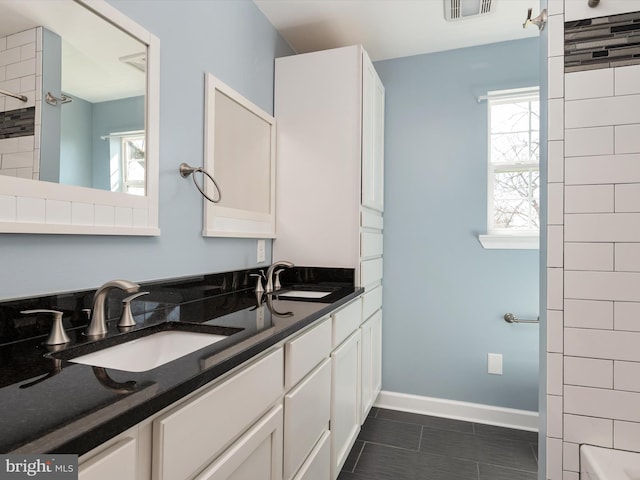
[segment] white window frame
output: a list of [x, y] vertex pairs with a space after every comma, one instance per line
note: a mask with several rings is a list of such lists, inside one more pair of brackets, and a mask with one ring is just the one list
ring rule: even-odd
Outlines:
[[487, 235], [479, 235], [479, 241], [485, 249], [539, 249], [539, 229], [515, 230], [496, 228], [494, 224], [494, 194], [493, 190], [494, 174], [502, 169], [511, 170], [516, 166], [524, 169], [539, 168], [539, 163], [519, 163], [500, 165], [491, 164], [491, 104], [512, 102], [520, 100], [526, 100], [539, 99], [539, 87], [523, 88], [488, 92], [487, 97], [482, 97], [478, 100], [487, 100], [487, 136], [488, 142], [487, 149]]

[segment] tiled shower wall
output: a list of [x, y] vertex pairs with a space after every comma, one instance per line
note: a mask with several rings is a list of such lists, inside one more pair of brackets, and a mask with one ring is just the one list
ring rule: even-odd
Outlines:
[[[26, 102], [0, 94], [0, 116], [7, 117], [4, 124], [14, 126], [22, 122], [33, 122], [33, 128], [28, 129], [24, 135], [4, 134], [0, 127], [0, 175], [28, 178], [39, 178], [39, 170], [40, 106], [42, 77], [42, 28], [35, 28], [0, 38], [0, 88], [15, 93], [24, 95], [28, 98]], [[11, 112], [10, 116], [3, 113]]]
[[640, 65], [565, 73], [563, 32], [565, 3], [561, 0], [549, 0], [549, 86], [548, 205], [547, 418], [547, 480], [579, 480], [579, 444], [587, 444], [640, 452]]

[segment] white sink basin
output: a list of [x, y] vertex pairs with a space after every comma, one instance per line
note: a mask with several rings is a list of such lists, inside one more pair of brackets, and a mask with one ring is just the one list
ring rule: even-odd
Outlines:
[[332, 293], [333, 292], [321, 291], [302, 291], [297, 290], [293, 291], [287, 291], [278, 295], [282, 297], [299, 298], [306, 298], [315, 299], [322, 298]]
[[169, 330], [156, 333], [88, 354], [70, 359], [71, 362], [100, 367], [109, 368], [132, 372], [140, 372], [150, 370], [217, 342], [228, 337], [221, 335], [175, 330]]

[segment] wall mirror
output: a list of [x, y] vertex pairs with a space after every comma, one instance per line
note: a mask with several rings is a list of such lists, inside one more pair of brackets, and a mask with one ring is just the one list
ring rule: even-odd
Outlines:
[[[267, 113], [212, 75], [207, 73], [205, 98], [206, 104], [205, 127], [205, 170], [212, 173], [221, 190], [221, 201], [215, 204], [205, 200], [203, 236], [275, 238], [275, 119]], [[205, 193], [213, 198], [217, 195], [213, 184], [205, 182]]]
[[0, 232], [129, 235], [158, 235], [158, 166], [159, 42], [154, 36], [103, 0], [16, 0], [0, 2], [0, 68], [7, 72], [0, 84]]

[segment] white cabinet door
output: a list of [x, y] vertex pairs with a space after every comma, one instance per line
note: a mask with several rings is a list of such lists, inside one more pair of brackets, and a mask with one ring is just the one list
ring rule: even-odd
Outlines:
[[282, 405], [278, 405], [268, 413], [214, 462], [195, 478], [197, 480], [282, 480], [282, 435], [283, 413]]
[[361, 408], [361, 424], [365, 421], [367, 416], [381, 389], [381, 342], [382, 310], [377, 310], [374, 315], [361, 326], [362, 345], [361, 350], [361, 380], [362, 384], [361, 389], [362, 393]]
[[332, 380], [331, 403], [331, 419], [330, 423], [331, 437], [331, 478], [336, 479], [355, 441], [360, 430], [360, 378], [359, 374], [360, 356], [360, 331], [359, 329], [332, 353]]
[[137, 443], [135, 438], [130, 437], [126, 437], [79, 465], [79, 480], [136, 480], [137, 462]]
[[[284, 401], [285, 414], [284, 429], [284, 479], [288, 480], [294, 476], [314, 447], [323, 433], [328, 430], [330, 417], [331, 361], [327, 358], [319, 367], [310, 374], [297, 386], [285, 396]], [[327, 469], [330, 462], [327, 461]]]
[[294, 480], [328, 480], [330, 477], [330, 432], [326, 431], [317, 444], [299, 471]]
[[379, 310], [370, 321], [372, 322], [371, 334], [372, 348], [371, 366], [372, 384], [372, 399], [371, 406], [372, 406], [381, 390], [382, 376], [382, 310]]
[[384, 184], [383, 186], [384, 168], [383, 160], [384, 154], [384, 88], [367, 54], [363, 50], [363, 69], [362, 128], [362, 205], [381, 212], [384, 205], [383, 196]]

